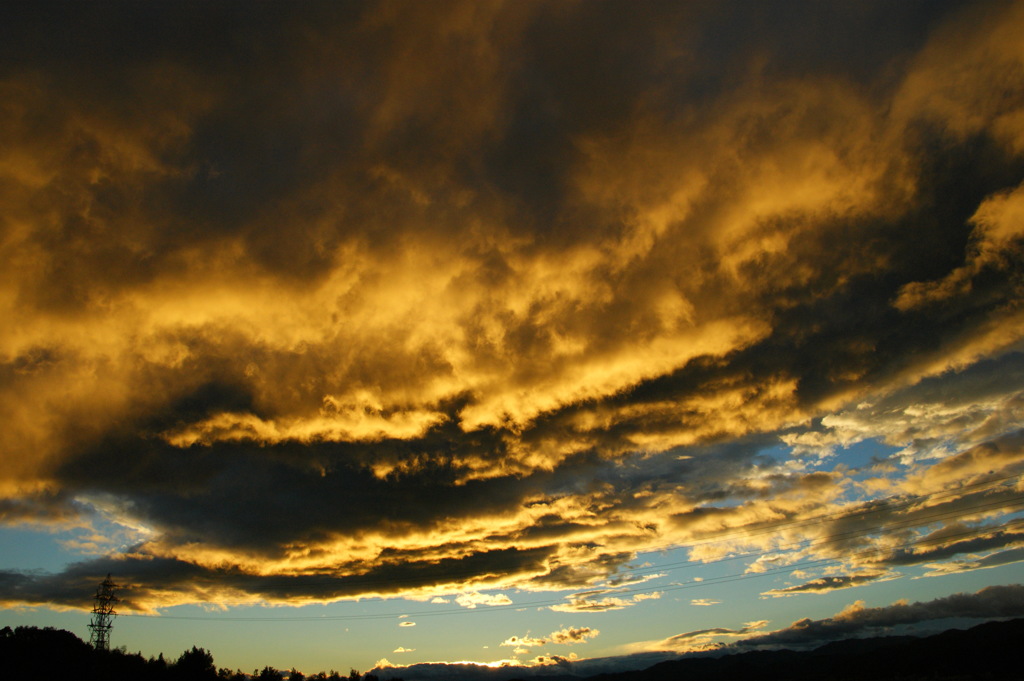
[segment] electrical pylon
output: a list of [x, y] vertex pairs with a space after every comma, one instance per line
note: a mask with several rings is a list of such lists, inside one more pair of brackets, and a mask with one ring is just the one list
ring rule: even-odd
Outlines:
[[93, 615], [89, 627], [91, 631], [90, 642], [94, 649], [101, 650], [109, 650], [110, 634], [113, 625], [112, 621], [116, 614], [113, 605], [119, 601], [115, 594], [117, 586], [112, 580], [109, 573], [98, 587], [94, 598], [95, 603], [92, 611]]

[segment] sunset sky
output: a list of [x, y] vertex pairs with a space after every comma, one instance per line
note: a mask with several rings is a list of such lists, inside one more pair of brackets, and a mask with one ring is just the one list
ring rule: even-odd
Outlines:
[[523, 665], [517, 674], [641, 667], [679, 653], [716, 647], [813, 646], [842, 637], [930, 631], [1024, 613], [1024, 2], [901, 0], [675, 2], [615, 1], [175, 2], [3, 2], [0, 17], [0, 626], [58, 626], [87, 639], [92, 596], [107, 573], [122, 587], [111, 645], [172, 659], [194, 644], [211, 650], [219, 667], [362, 670], [414, 678], [454, 677], [459, 662]]

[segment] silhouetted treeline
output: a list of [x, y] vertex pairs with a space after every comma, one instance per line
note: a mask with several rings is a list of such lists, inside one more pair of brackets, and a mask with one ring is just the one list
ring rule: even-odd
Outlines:
[[345, 677], [335, 671], [306, 675], [294, 669], [284, 671], [268, 666], [249, 673], [216, 667], [211, 653], [195, 645], [170, 662], [162, 656], [146, 658], [139, 653], [129, 653], [121, 649], [108, 651], [96, 650], [72, 633], [65, 630], [21, 626], [14, 629], [5, 626], [0, 632], [0, 678], [16, 680], [45, 679], [76, 681], [238, 681], [254, 679], [261, 681], [280, 681], [285, 678], [296, 681], [378, 681], [372, 674], [362, 675], [354, 669]]

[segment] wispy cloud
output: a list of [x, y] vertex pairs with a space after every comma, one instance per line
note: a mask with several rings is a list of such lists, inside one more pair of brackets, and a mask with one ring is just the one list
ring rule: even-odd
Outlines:
[[792, 586], [764, 591], [762, 596], [780, 597], [811, 593], [819, 594], [837, 590], [849, 588], [869, 583], [888, 580], [898, 578], [898, 574], [880, 573], [876, 574], [863, 574], [830, 576], [814, 579], [804, 583]]
[[561, 612], [599, 612], [611, 610], [618, 610], [633, 606], [645, 600], [657, 599], [661, 598], [661, 593], [656, 591], [641, 593], [625, 597], [615, 596], [606, 594], [615, 593], [615, 589], [598, 589], [589, 591], [576, 593], [565, 597], [569, 602], [549, 606], [551, 610]]
[[740, 638], [746, 637], [762, 629], [767, 625], [768, 621], [763, 620], [745, 623], [741, 628], [733, 629], [720, 627], [691, 631], [676, 635], [654, 645], [654, 648], [664, 650], [672, 650], [680, 652], [692, 652], [722, 646], [721, 639]]
[[544, 637], [518, 636], [511, 636], [500, 644], [501, 646], [512, 647], [519, 649], [526, 649], [543, 646], [549, 643], [563, 645], [582, 643], [599, 635], [600, 631], [589, 627], [567, 627], [560, 630], [555, 631]]
[[699, 599], [693, 599], [690, 601], [691, 605], [698, 606], [710, 606], [717, 605], [723, 602], [718, 600], [712, 599], [701, 598]]
[[458, 595], [455, 599], [456, 603], [466, 608], [473, 609], [479, 606], [497, 606], [510, 605], [514, 602], [504, 594], [485, 594], [477, 592], [470, 592]]

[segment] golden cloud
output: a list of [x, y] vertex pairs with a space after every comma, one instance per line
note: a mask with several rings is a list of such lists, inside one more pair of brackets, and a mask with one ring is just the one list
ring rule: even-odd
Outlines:
[[[86, 59], [63, 70], [38, 54], [0, 73], [0, 307], [1, 519], [10, 523], [125, 522], [140, 533], [129, 552], [115, 558], [138, 586], [138, 609], [199, 600], [328, 601], [370, 594], [451, 597], [464, 606], [505, 604], [488, 589], [599, 589], [641, 551], [685, 544], [700, 562], [757, 549], [767, 554], [750, 569], [770, 571], [792, 559], [859, 551], [846, 576], [866, 575], [916, 539], [927, 510], [955, 510], [992, 522], [1011, 505], [1001, 496], [985, 509], [967, 486], [1017, 473], [1020, 456], [1021, 239], [1024, 210], [1021, 8], [988, 4], [948, 16], [913, 54], [901, 43], [866, 75], [837, 59], [792, 68], [786, 46], [743, 47], [729, 60], [700, 52], [701, 7], [647, 8], [628, 26], [585, 4], [453, 2], [430, 8], [372, 4], [357, 20], [321, 24], [299, 7], [284, 13], [294, 44], [271, 37], [249, 63], [218, 43], [189, 56], [173, 49], [101, 69]], [[838, 449], [871, 439], [902, 449], [895, 459], [852, 480], [833, 461]], [[587, 612], [629, 606], [654, 594], [587, 594], [556, 608]], [[857, 514], [881, 492], [922, 496], [914, 512], [878, 500], [878, 537]], [[900, 559], [963, 548], [964, 538], [935, 536]], [[789, 446], [784, 463], [762, 455], [780, 441]], [[297, 586], [292, 596], [264, 581], [276, 575]], [[100, 551], [100, 540], [80, 539], [80, 552]], [[785, 546], [820, 543], [782, 559]], [[992, 529], [981, 541], [1011, 541]], [[965, 488], [940, 502], [927, 495]]]

